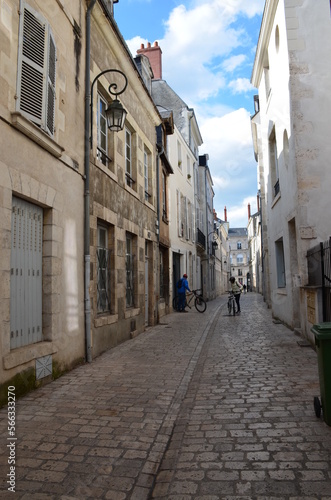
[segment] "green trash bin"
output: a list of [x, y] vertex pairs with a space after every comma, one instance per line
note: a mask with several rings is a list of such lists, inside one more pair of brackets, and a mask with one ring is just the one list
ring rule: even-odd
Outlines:
[[331, 322], [327, 322], [323, 323], [317, 324], [310, 329], [314, 334], [318, 360], [318, 368], [320, 385], [321, 403], [317, 395], [314, 399], [314, 404], [316, 416], [320, 417], [322, 411], [323, 418], [327, 425], [331, 426]]

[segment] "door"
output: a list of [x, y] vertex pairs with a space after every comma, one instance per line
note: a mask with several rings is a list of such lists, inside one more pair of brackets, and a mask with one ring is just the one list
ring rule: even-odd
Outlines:
[[12, 216], [11, 249], [10, 313], [10, 347], [13, 349], [38, 342], [42, 340], [42, 254], [43, 232], [43, 210], [39, 207], [21, 199], [13, 197]]
[[178, 253], [173, 253], [173, 297], [176, 296], [177, 292], [176, 284], [181, 277], [180, 264], [180, 254]]
[[149, 294], [148, 287], [148, 269], [149, 265], [148, 258], [149, 257], [145, 256], [145, 325], [148, 325], [148, 317], [149, 313], [148, 304], [148, 298]]

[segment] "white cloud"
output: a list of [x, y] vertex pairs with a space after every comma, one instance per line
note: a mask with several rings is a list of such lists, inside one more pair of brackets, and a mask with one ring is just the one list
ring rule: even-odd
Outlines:
[[221, 117], [206, 117], [201, 122], [200, 127], [204, 142], [201, 148], [201, 154], [209, 153], [209, 165], [214, 185], [214, 205], [217, 212], [222, 211], [226, 204], [228, 209], [228, 217], [231, 227], [244, 227], [247, 223], [247, 203], [251, 202], [253, 212], [257, 189], [257, 174], [253, 151], [250, 120], [250, 113], [243, 108], [225, 114]]
[[126, 40], [126, 42], [131, 53], [133, 57], [135, 57], [137, 52], [137, 49], [138, 51], [143, 43], [146, 48], [148, 41], [149, 40], [144, 39], [139, 36], [137, 36], [129, 40]]
[[[158, 40], [162, 53], [163, 78], [184, 101], [195, 110], [204, 143], [200, 149], [200, 154], [209, 153], [209, 167], [213, 177], [215, 196], [215, 209], [223, 211], [224, 205], [228, 205], [228, 219], [232, 227], [245, 226], [247, 222], [247, 196], [254, 197], [257, 190], [256, 171], [252, 142], [249, 110], [242, 108], [234, 110], [240, 97], [253, 90], [249, 80], [256, 41], [256, 31], [253, 40], [246, 28], [248, 19], [258, 14], [262, 14], [265, 0], [182, 0], [186, 3], [173, 9], [164, 25], [165, 31], [164, 37]], [[136, 37], [126, 42], [134, 56], [141, 44], [154, 41]], [[229, 81], [229, 76], [234, 71], [240, 77]]]
[[[252, 147], [252, 141], [250, 119], [250, 114], [246, 109], [242, 108], [219, 117], [201, 118], [200, 128], [204, 142], [202, 148], [212, 149], [215, 158], [222, 159], [222, 164], [233, 164], [234, 158], [234, 154], [244, 150], [248, 147]], [[244, 158], [240, 158], [237, 162], [241, 162]], [[211, 159], [211, 153], [209, 155]]]
[[[248, 221], [248, 204], [250, 204], [250, 210], [252, 214], [256, 213], [257, 209], [257, 201], [256, 196], [249, 196], [244, 198], [240, 204], [233, 204], [226, 205], [227, 213], [227, 220], [231, 228], [242, 227], [247, 227]], [[224, 220], [224, 205], [217, 205], [216, 203], [215, 207], [218, 217]]]
[[251, 84], [249, 79], [247, 78], [239, 78], [235, 80], [234, 80], [229, 83], [229, 88], [234, 92], [232, 93], [238, 94], [250, 92], [254, 90], [254, 86]]
[[229, 58], [224, 61], [222, 65], [225, 71], [227, 72], [231, 72], [233, 71], [245, 62], [247, 58], [247, 56], [243, 54], [239, 54], [241, 55], [236, 55]]

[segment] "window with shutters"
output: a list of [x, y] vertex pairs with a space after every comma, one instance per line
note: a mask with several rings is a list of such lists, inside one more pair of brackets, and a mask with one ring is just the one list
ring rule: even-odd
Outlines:
[[56, 45], [49, 24], [42, 16], [23, 1], [20, 17], [18, 58], [17, 99], [17, 111], [20, 111], [23, 115], [52, 136], [54, 135], [55, 125], [55, 89], [56, 67]]
[[181, 195], [181, 204], [182, 224], [182, 237], [187, 239], [187, 199], [185, 196]]
[[180, 191], [178, 190], [176, 191], [177, 205], [177, 220], [178, 236], [182, 237], [183, 235], [183, 231], [182, 212], [182, 205], [181, 201], [182, 197]]

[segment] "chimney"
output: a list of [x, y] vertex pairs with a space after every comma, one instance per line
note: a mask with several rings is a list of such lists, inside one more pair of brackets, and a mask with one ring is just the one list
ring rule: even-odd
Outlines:
[[148, 57], [154, 75], [154, 79], [162, 79], [162, 52], [159, 46], [157, 41], [155, 41], [152, 48], [150, 41], [145, 49], [144, 44], [141, 44], [141, 48], [137, 50], [137, 54], [142, 54]]
[[249, 203], [248, 206], [248, 221], [251, 217], [251, 207]]
[[227, 209], [225, 205], [224, 210], [224, 219], [226, 223], [227, 221]]

